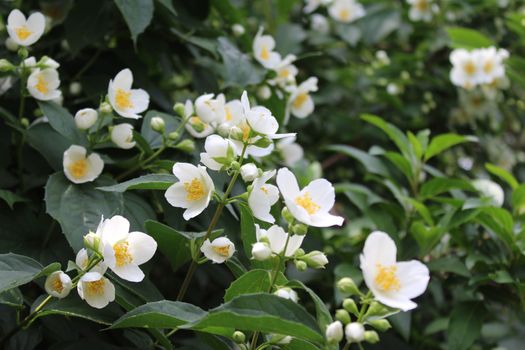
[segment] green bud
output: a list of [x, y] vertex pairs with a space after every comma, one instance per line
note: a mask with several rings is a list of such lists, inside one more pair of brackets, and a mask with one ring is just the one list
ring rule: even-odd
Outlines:
[[347, 298], [343, 300], [343, 308], [349, 312], [357, 316], [359, 313], [356, 303], [353, 299], [349, 298]]
[[6, 72], [14, 70], [15, 66], [6, 59], [0, 59], [0, 72]]
[[389, 321], [385, 319], [379, 319], [377, 320], [369, 321], [368, 324], [369, 324], [376, 329], [382, 332], [383, 332], [391, 328], [391, 325]]
[[232, 336], [233, 340], [238, 344], [241, 344], [245, 342], [246, 338], [245, 334], [243, 332], [239, 331], [235, 331]]
[[360, 294], [359, 290], [356, 285], [354, 281], [350, 278], [348, 277], [344, 277], [337, 282], [337, 287], [341, 293], [352, 295]]
[[292, 231], [294, 234], [302, 236], [307, 234], [308, 230], [308, 226], [304, 224], [300, 223], [293, 225], [292, 230]]
[[379, 342], [379, 337], [376, 331], [365, 331], [364, 336], [364, 340], [369, 343], [374, 344]]
[[323, 252], [315, 250], [309, 253], [302, 257], [302, 260], [306, 262], [309, 267], [316, 269], [324, 268], [328, 263], [329, 262], [326, 256]]
[[335, 315], [335, 319], [340, 321], [344, 324], [347, 324], [351, 322], [351, 319], [349, 314], [346, 310], [342, 309], [337, 309]]
[[205, 124], [199, 121], [200, 122], [193, 123], [191, 122], [189, 123], [192, 128], [198, 133], [199, 133], [205, 130]]
[[281, 212], [282, 217], [284, 218], [286, 222], [291, 223], [293, 223], [295, 220], [294, 216], [291, 213], [287, 207], [284, 207]]
[[169, 139], [174, 141], [178, 139], [180, 135], [179, 134], [178, 132], [173, 131], [168, 134], [168, 137]]
[[393, 311], [380, 303], [375, 301], [373, 301], [370, 305], [365, 315], [365, 318], [368, 318], [372, 316], [385, 316], [391, 313]]
[[100, 105], [99, 109], [101, 113], [108, 113], [108, 114], [112, 112], [112, 107], [108, 102], [104, 102]]
[[229, 137], [234, 140], [239, 141], [243, 141], [244, 137], [244, 133], [243, 132], [239, 127], [235, 126], [231, 128], [229, 132]]
[[174, 112], [179, 116], [183, 118], [185, 118], [185, 107], [183, 103], [177, 102], [173, 107]]
[[30, 123], [29, 119], [25, 118], [22, 118], [20, 121], [22, 126], [26, 128], [28, 127]]
[[25, 47], [20, 47], [18, 50], [18, 56], [23, 60], [25, 60], [28, 56], [28, 49]]
[[262, 137], [262, 138], [258, 140], [253, 144], [257, 147], [264, 148], [270, 147], [269, 146], [274, 143], [273, 142], [272, 140], [266, 137]]
[[295, 260], [294, 262], [295, 266], [298, 271], [305, 271], [308, 267], [307, 263], [301, 260]]
[[164, 132], [165, 128], [165, 123], [163, 118], [158, 116], [156, 116], [152, 118], [150, 122], [150, 127], [155, 131], [162, 134]]
[[298, 258], [299, 258], [305, 255], [305, 251], [301, 248], [299, 248], [299, 250], [298, 248], [294, 254], [295, 257]]
[[193, 152], [195, 148], [195, 143], [193, 140], [189, 139], [184, 139], [186, 140], [183, 140], [176, 145], [175, 144], [175, 148], [183, 151], [189, 153]]
[[236, 170], [234, 171], [238, 171], [240, 169], [240, 165], [239, 162], [235, 161], [232, 161], [230, 165], [231, 169]]

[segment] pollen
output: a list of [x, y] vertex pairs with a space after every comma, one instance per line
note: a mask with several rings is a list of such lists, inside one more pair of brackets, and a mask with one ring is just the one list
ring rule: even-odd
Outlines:
[[463, 65], [463, 68], [467, 75], [471, 76], [475, 74], [476, 72], [476, 67], [474, 63], [475, 62], [469, 61]]
[[62, 292], [64, 289], [64, 287], [61, 280], [60, 281], [60, 277], [56, 276], [58, 277], [54, 279], [52, 283], [52, 289], [58, 293], [62, 293]]
[[205, 194], [205, 190], [204, 185], [202, 181], [196, 178], [193, 178], [191, 182], [186, 182], [184, 183], [184, 187], [187, 193], [186, 199], [189, 201], [196, 201], [201, 199]]
[[78, 178], [76, 179], [81, 178], [85, 176], [88, 170], [88, 164], [86, 160], [84, 159], [79, 159], [71, 164], [69, 167], [69, 170], [73, 177]]
[[121, 267], [131, 263], [134, 260], [129, 252], [129, 245], [127, 241], [123, 241], [113, 245], [113, 249], [115, 254], [116, 264], [117, 267]]
[[260, 55], [261, 59], [266, 61], [267, 60], [270, 58], [270, 53], [266, 45], [263, 45], [262, 48]]
[[128, 109], [133, 107], [133, 104], [131, 100], [131, 93], [130, 91], [126, 91], [122, 89], [117, 89], [115, 97], [115, 102], [118, 108], [123, 109]]
[[87, 294], [94, 295], [100, 295], [104, 293], [105, 280], [106, 279], [102, 278], [100, 280], [89, 282], [85, 282], [86, 287], [85, 289]]
[[301, 108], [308, 98], [309, 97], [307, 93], [301, 93], [297, 95], [298, 96], [294, 99], [293, 106], [293, 107], [297, 109]]
[[217, 253], [219, 255], [223, 257], [229, 257], [230, 247], [229, 245], [224, 245], [226, 246], [212, 246], [213, 251]]
[[37, 82], [34, 87], [40, 92], [40, 93], [45, 94], [49, 91], [48, 84], [45, 80], [40, 74], [37, 79]]
[[397, 276], [397, 268], [395, 265], [389, 266], [384, 266], [378, 262], [376, 265], [378, 271], [375, 278], [375, 282], [381, 290], [388, 292], [393, 291], [398, 291], [401, 287], [400, 282]]
[[303, 208], [311, 215], [315, 214], [320, 208], [320, 206], [315, 203], [311, 198], [309, 192], [306, 192], [301, 196], [296, 197], [295, 202], [295, 203]]
[[20, 40], [24, 40], [28, 38], [32, 33], [26, 26], [22, 26], [15, 29], [16, 34]]
[[269, 192], [268, 191], [266, 187], [265, 186], [261, 186], [263, 187], [260, 187], [260, 190], [267, 195], [268, 195]]

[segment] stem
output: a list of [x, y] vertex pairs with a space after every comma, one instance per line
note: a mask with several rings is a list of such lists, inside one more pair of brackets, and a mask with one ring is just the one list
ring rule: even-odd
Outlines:
[[350, 348], [350, 344], [352, 343], [346, 343], [343, 349], [344, 350], [348, 350]]
[[17, 144], [16, 152], [17, 160], [17, 169], [22, 191], [24, 191], [23, 165], [23, 148], [25, 141], [26, 136], [24, 124], [21, 122], [24, 117], [25, 109], [25, 91], [26, 79], [25, 64], [23, 59], [20, 67], [20, 101], [18, 117], [19, 122], [23, 129], [23, 131]]

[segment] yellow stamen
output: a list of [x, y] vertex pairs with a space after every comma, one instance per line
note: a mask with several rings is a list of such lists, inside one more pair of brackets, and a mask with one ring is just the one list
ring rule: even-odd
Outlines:
[[428, 0], [420, 0], [416, 2], [415, 6], [417, 10], [421, 12], [425, 12], [428, 11], [429, 7], [429, 3]]
[[243, 133], [243, 141], [247, 141], [250, 135], [251, 131], [251, 129], [249, 125], [245, 122], [239, 126]]
[[64, 289], [64, 287], [61, 280], [59, 276], [58, 276], [53, 280], [52, 285], [52, 289], [58, 293], [62, 293], [62, 292]]
[[378, 262], [377, 267], [378, 271], [375, 278], [375, 282], [381, 290], [388, 292], [391, 291], [399, 291], [401, 287], [400, 282], [396, 274], [397, 272], [397, 268], [395, 265], [389, 266], [384, 266]]
[[105, 280], [106, 279], [102, 278], [100, 280], [89, 282], [85, 282], [86, 286], [85, 290], [86, 294], [96, 295], [100, 295], [104, 293]]
[[310, 196], [309, 192], [306, 192], [301, 196], [296, 197], [295, 202], [295, 203], [303, 208], [311, 215], [315, 214], [320, 208], [321, 207], [314, 202], [313, 202]]
[[342, 8], [339, 12], [339, 16], [342, 21], [346, 21], [350, 19], [350, 14], [351, 16], [350, 10], [347, 8]]
[[115, 254], [116, 264], [116, 266], [121, 267], [128, 264], [132, 262], [133, 258], [129, 252], [129, 245], [127, 241], [122, 241], [113, 245], [113, 249]]
[[469, 61], [464, 64], [463, 68], [466, 73], [471, 76], [475, 74], [476, 72], [476, 66], [473, 61]]
[[131, 100], [131, 93], [130, 91], [126, 91], [122, 89], [117, 89], [115, 97], [115, 102], [118, 108], [123, 109], [133, 108], [133, 104]]
[[17, 28], [16, 27], [15, 32], [16, 34], [20, 40], [24, 40], [28, 38], [32, 33], [26, 26], [22, 26]]
[[261, 59], [265, 61], [269, 59], [270, 57], [270, 53], [266, 45], [263, 45], [262, 48], [260, 55]]
[[286, 78], [288, 77], [290, 73], [288, 69], [282, 69], [281, 71], [280, 69], [278, 76], [281, 78]]
[[88, 164], [86, 160], [87, 159], [79, 159], [71, 164], [70, 166], [69, 164], [69, 170], [73, 177], [78, 178], [76, 179], [81, 178], [85, 176], [88, 170]]
[[48, 84], [45, 80], [41, 75], [38, 75], [37, 80], [37, 82], [34, 87], [40, 92], [40, 93], [45, 94], [49, 91]]
[[216, 247], [218, 246], [212, 246], [212, 249], [218, 254], [224, 257], [228, 257], [229, 255], [230, 248], [229, 245], [224, 245], [226, 246], [222, 246]]
[[306, 93], [299, 93], [295, 99], [294, 98], [293, 106], [295, 109], [299, 109], [308, 99], [309, 95]]
[[196, 201], [201, 199], [205, 194], [205, 190], [204, 185], [202, 181], [196, 178], [193, 178], [191, 182], [186, 182], [184, 183], [184, 187], [187, 193], [186, 199], [189, 201]]
[[486, 74], [490, 74], [494, 69], [495, 66], [493, 61], [489, 60], [490, 61], [486, 61], [483, 66], [483, 70]]
[[225, 106], [226, 118], [225, 116], [226, 121], [230, 121], [233, 119], [232, 112], [231, 114], [230, 108], [226, 107]]
[[267, 189], [265, 189], [267, 188], [263, 186], [259, 188], [261, 189], [260, 190], [266, 194], [268, 194], [269, 193]]

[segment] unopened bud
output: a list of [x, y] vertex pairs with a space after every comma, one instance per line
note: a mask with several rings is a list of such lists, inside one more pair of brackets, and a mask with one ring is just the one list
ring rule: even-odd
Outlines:
[[230, 133], [230, 128], [232, 127], [226, 123], [222, 123], [217, 127], [216, 131], [220, 136], [224, 138], [228, 138]]
[[104, 102], [100, 105], [99, 109], [101, 113], [104, 113], [108, 114], [112, 112], [112, 107], [108, 102]]
[[344, 309], [353, 314], [357, 316], [359, 313], [356, 303], [353, 299], [349, 298], [347, 298], [343, 300], [343, 304], [342, 305]]
[[266, 85], [262, 85], [264, 86], [259, 87], [257, 91], [257, 96], [262, 100], [266, 100], [270, 98], [272, 94], [272, 92], [270, 88]]
[[91, 128], [96, 122], [98, 118], [98, 112], [94, 109], [90, 108], [86, 108], [80, 110], [76, 113], [74, 118], [76, 126], [78, 129], [85, 130]]
[[165, 128], [165, 123], [163, 118], [158, 116], [156, 116], [152, 118], [150, 122], [150, 127], [155, 131], [162, 134], [164, 132]]
[[179, 102], [175, 104], [173, 108], [174, 112], [179, 116], [183, 118], [185, 118], [185, 107], [183, 103], [182, 103]]
[[6, 59], [0, 59], [0, 72], [7, 72], [12, 70], [16, 67]]
[[351, 319], [349, 314], [346, 310], [342, 309], [337, 309], [335, 315], [336, 320], [338, 320], [342, 322], [343, 324], [347, 324], [351, 322]]
[[270, 138], [266, 137], [262, 137], [253, 144], [257, 147], [264, 148], [266, 148], [273, 144], [273, 142]]
[[245, 164], [240, 168], [240, 172], [242, 179], [246, 182], [251, 182], [256, 179], [259, 176], [259, 172], [257, 166], [253, 163], [247, 163], [249, 164]]
[[379, 342], [379, 336], [377, 332], [375, 331], [365, 331], [364, 334], [364, 340], [369, 343], [374, 344]]
[[365, 332], [364, 327], [362, 324], [357, 322], [352, 322], [354, 323], [349, 323], [345, 328], [345, 332], [346, 338], [348, 342], [362, 342], [365, 338]]
[[359, 294], [360, 294], [359, 290], [356, 285], [354, 281], [350, 278], [348, 277], [344, 277], [337, 282], [337, 287], [341, 293], [352, 295]]
[[45, 289], [48, 294], [54, 297], [61, 299], [67, 297], [70, 292], [72, 288], [72, 281], [70, 277], [65, 273], [61, 271], [55, 271], [48, 276], [45, 282]]
[[195, 143], [193, 140], [189, 139], [185, 139], [178, 143], [175, 147], [176, 148], [183, 151], [188, 153], [192, 153], [195, 149]]
[[282, 217], [289, 223], [291, 223], [295, 221], [294, 217], [291, 213], [287, 207], [284, 207], [281, 212]]
[[340, 342], [343, 338], [344, 335], [343, 330], [343, 326], [341, 322], [340, 321], [336, 321], [327, 326], [327, 328], [325, 334], [327, 341], [332, 344], [336, 344]]
[[18, 51], [18, 55], [21, 59], [25, 60], [28, 56], [28, 49], [25, 47], [19, 47]]
[[90, 232], [83, 237], [84, 246], [89, 249], [98, 253], [102, 253], [100, 245], [101, 241], [100, 240], [100, 236], [93, 232]]
[[374, 301], [370, 304], [370, 305], [365, 315], [365, 319], [370, 317], [373, 316], [385, 316], [391, 313], [392, 310], [391, 310], [385, 306], [378, 302]]
[[235, 126], [230, 129], [229, 136], [232, 139], [238, 141], [243, 141], [244, 135], [243, 131], [239, 128], [240, 127]]
[[245, 32], [245, 27], [240, 24], [234, 24], [232, 27], [232, 31], [235, 36], [237, 37], [242, 36]]
[[369, 324], [376, 329], [382, 332], [383, 332], [391, 328], [391, 325], [389, 321], [385, 319], [377, 319], [379, 320], [368, 321]]
[[302, 272], [303, 271], [307, 270], [308, 266], [307, 263], [301, 260], [295, 260], [294, 263], [297, 270]]
[[235, 331], [232, 336], [233, 340], [238, 344], [241, 344], [245, 342], [246, 338], [245, 334], [243, 332], [239, 331]]
[[178, 132], [173, 131], [168, 134], [168, 138], [173, 141], [178, 139], [180, 135]]
[[268, 245], [268, 244], [262, 242], [258, 242], [254, 244], [253, 244], [251, 253], [254, 260], [260, 261], [264, 261], [270, 258], [272, 254], [272, 252]]
[[304, 224], [300, 223], [298, 224], [293, 225], [292, 230], [293, 233], [297, 235], [306, 235], [308, 231], [308, 226]]
[[30, 123], [29, 119], [25, 118], [22, 118], [21, 121], [21, 125], [26, 128], [28, 127]]
[[239, 162], [235, 161], [232, 161], [230, 165], [230, 168], [236, 171], [240, 170], [240, 166]]
[[315, 269], [324, 268], [328, 263], [329, 262], [325, 254], [319, 251], [313, 251], [309, 253], [302, 257], [302, 260], [306, 262], [308, 266]]
[[80, 94], [82, 90], [82, 85], [78, 82], [72, 82], [69, 86], [69, 91], [71, 95], [76, 96]]
[[17, 51], [19, 46], [16, 42], [9, 37], [5, 40], [5, 45], [7, 49], [7, 50], [12, 51]]

